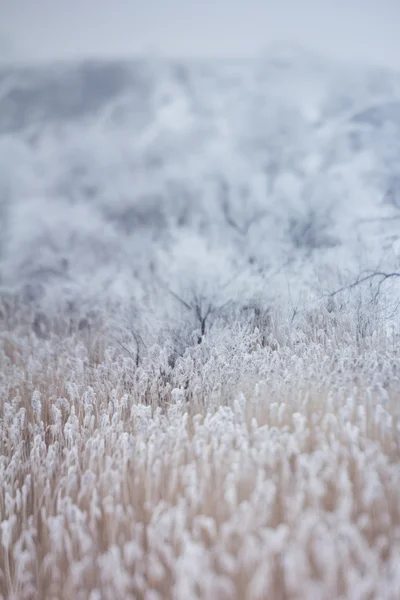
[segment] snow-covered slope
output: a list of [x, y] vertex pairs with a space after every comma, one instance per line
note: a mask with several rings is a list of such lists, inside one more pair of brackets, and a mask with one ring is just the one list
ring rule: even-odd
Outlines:
[[106, 62], [3, 69], [0, 73], [0, 276], [3, 287], [29, 287], [29, 295], [42, 302], [51, 289], [51, 302], [72, 297], [90, 303], [131, 297], [139, 282], [158, 279], [175, 290], [185, 287], [189, 276], [210, 286], [225, 273], [227, 281], [240, 273], [241, 284], [230, 290], [231, 297], [252, 290], [272, 298], [284, 293], [289, 278], [298, 289], [314, 282], [321, 268], [357, 270], [396, 259], [392, 246], [396, 238], [396, 217], [400, 215], [400, 75], [384, 71], [333, 64], [303, 52], [284, 52], [280, 50], [256, 61], [230, 62], [174, 62], [158, 61]]

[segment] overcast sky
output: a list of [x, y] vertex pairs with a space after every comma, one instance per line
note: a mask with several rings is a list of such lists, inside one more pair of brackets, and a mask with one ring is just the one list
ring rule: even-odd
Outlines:
[[274, 0], [134, 0], [0, 0], [0, 56], [9, 60], [42, 60], [77, 57], [138, 55], [149, 52], [169, 56], [231, 56], [236, 57], [261, 56], [272, 43], [287, 42], [319, 50], [325, 54], [358, 61], [371, 62], [400, 68], [400, 0]]

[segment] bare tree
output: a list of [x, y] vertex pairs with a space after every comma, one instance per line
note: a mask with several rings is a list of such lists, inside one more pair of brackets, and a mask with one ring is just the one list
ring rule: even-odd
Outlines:
[[[225, 179], [220, 179], [219, 184], [219, 195], [221, 208], [226, 222], [232, 229], [242, 237], [248, 236], [250, 230], [253, 225], [263, 219], [267, 214], [267, 210], [250, 210], [251, 214], [243, 215], [239, 218], [235, 217], [232, 213], [231, 203], [229, 202], [229, 198], [232, 193], [229, 185]], [[240, 200], [244, 206], [248, 201], [250, 193], [247, 186], [242, 186], [239, 191]]]
[[201, 293], [194, 289], [191, 290], [189, 297], [187, 300], [167, 286], [168, 291], [193, 318], [199, 334], [197, 337], [197, 344], [201, 343], [206, 333], [207, 326], [211, 317], [221, 314], [223, 310], [227, 308], [231, 302], [230, 300], [220, 303], [216, 302], [215, 298], [207, 298]]

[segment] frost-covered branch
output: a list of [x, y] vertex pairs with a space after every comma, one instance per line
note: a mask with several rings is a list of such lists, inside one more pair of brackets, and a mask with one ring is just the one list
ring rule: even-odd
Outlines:
[[400, 277], [400, 272], [392, 272], [388, 273], [380, 271], [375, 271], [368, 274], [358, 278], [351, 283], [343, 286], [333, 292], [329, 293], [329, 297], [333, 297], [347, 290], [351, 290], [357, 287], [366, 282], [371, 281], [378, 281], [378, 292], [379, 294], [382, 284], [389, 279], [397, 278]]

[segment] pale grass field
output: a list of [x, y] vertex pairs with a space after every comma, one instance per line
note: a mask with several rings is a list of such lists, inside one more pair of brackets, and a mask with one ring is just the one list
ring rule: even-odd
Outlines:
[[[133, 366], [97, 341], [66, 339], [37, 340], [33, 335], [3, 332], [1, 343], [2, 377], [1, 381], [0, 496], [1, 543], [0, 554], [0, 598], [18, 600], [195, 599], [400, 600], [400, 500], [399, 387], [392, 385], [385, 397], [357, 383], [327, 387], [334, 361], [326, 367], [323, 381], [315, 375], [320, 367], [309, 358], [303, 378], [271, 374], [262, 381], [250, 376], [205, 392], [197, 376], [179, 389], [171, 374], [145, 378], [144, 371], [127, 379], [126, 374]], [[262, 360], [273, 360], [274, 351], [267, 350]]]

